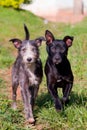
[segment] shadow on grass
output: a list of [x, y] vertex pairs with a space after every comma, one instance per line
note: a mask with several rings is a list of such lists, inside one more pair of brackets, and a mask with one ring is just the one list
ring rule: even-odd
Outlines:
[[[87, 99], [86, 92], [82, 92], [81, 94], [75, 93], [77, 92], [72, 92], [71, 94], [69, 103], [67, 104], [68, 106], [66, 107], [74, 105], [81, 106], [85, 106], [87, 101]], [[54, 106], [54, 105], [51, 95], [48, 93], [41, 93], [43, 94], [39, 95], [36, 101], [36, 105], [40, 108], [39, 109], [46, 107], [44, 108], [49, 108], [50, 106]]]
[[73, 92], [71, 94], [69, 105], [75, 105], [73, 104], [80, 106], [85, 106], [87, 101], [87, 99], [86, 92], [83, 92], [80, 94]]
[[53, 102], [52, 98], [49, 93], [41, 93], [43, 94], [39, 95], [36, 101], [36, 105], [40, 108], [44, 107], [48, 108], [49, 106], [49, 104], [53, 104]]

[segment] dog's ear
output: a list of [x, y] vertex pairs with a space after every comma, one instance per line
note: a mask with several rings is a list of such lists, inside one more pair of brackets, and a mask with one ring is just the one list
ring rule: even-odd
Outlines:
[[71, 47], [74, 39], [74, 37], [70, 36], [65, 36], [63, 39], [64, 42], [66, 43], [67, 47]]
[[13, 42], [14, 46], [18, 49], [20, 48], [22, 41], [19, 39], [11, 39], [8, 41]]
[[25, 36], [25, 40], [29, 40], [30, 36], [27, 26], [24, 24]]
[[55, 39], [54, 35], [48, 30], [45, 31], [45, 36], [47, 45], [48, 45], [54, 41]]
[[44, 37], [40, 37], [35, 39], [35, 43], [38, 47], [41, 46], [42, 41], [46, 41]]

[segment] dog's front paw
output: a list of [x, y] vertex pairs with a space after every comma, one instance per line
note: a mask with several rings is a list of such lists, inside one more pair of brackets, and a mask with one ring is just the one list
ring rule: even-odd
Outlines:
[[13, 103], [11, 107], [12, 107], [13, 110], [16, 110], [17, 108], [17, 107], [16, 103]]
[[62, 103], [63, 105], [67, 105], [69, 103], [69, 99], [68, 99], [65, 97], [62, 98]]
[[25, 123], [28, 124], [34, 124], [35, 123], [35, 119], [33, 117], [29, 117], [31, 118], [27, 119]]
[[56, 111], [58, 112], [62, 110], [63, 108], [61, 102], [58, 103], [57, 101], [55, 104]]
[[58, 106], [60, 105], [56, 106], [55, 107], [57, 112], [60, 112], [62, 110], [62, 106]]

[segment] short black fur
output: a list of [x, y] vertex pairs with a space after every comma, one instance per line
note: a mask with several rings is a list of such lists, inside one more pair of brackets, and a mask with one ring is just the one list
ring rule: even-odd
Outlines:
[[[45, 33], [46, 41], [46, 45], [47, 45], [46, 49], [47, 49], [48, 56], [45, 66], [45, 71], [47, 82], [48, 91], [49, 91], [54, 101], [55, 107], [57, 111], [62, 110], [63, 108], [63, 104], [66, 104], [69, 100], [69, 96], [72, 89], [73, 83], [73, 79], [74, 79], [69, 60], [67, 59], [67, 55], [68, 47], [66, 42], [62, 40], [58, 40], [54, 38], [53, 34], [49, 31], [47, 30]], [[63, 96], [61, 101], [58, 94], [58, 89], [56, 88], [60, 88], [58, 87], [62, 88]], [[71, 38], [71, 43], [72, 43], [72, 36]], [[70, 38], [70, 37], [71, 36], [67, 37], [68, 38]]]

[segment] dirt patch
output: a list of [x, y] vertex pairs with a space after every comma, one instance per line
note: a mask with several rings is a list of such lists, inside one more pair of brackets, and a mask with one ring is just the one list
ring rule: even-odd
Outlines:
[[[12, 99], [12, 86], [11, 73], [11, 69], [13, 68], [8, 68], [10, 69], [0, 69], [0, 78], [2, 78], [5, 82], [7, 88], [6, 88], [8, 92], [9, 95], [8, 96], [9, 99]], [[20, 88], [21, 87], [18, 87], [17, 94], [17, 100], [21, 99]]]

